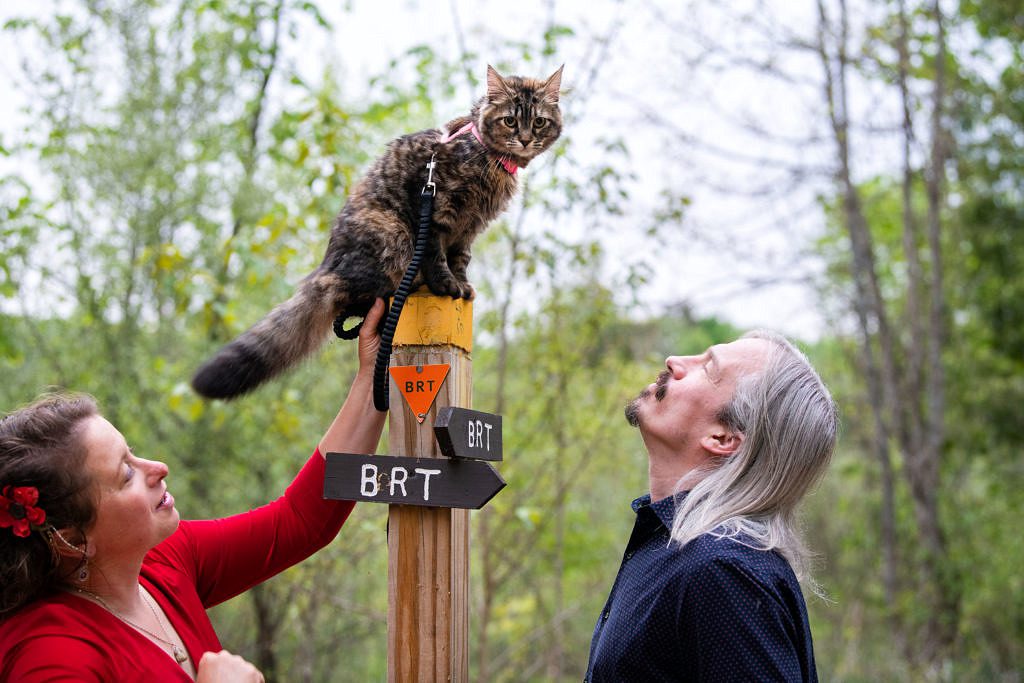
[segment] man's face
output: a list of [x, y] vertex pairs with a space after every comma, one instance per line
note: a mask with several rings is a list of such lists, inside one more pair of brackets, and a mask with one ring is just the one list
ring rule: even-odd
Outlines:
[[767, 359], [771, 343], [762, 339], [742, 339], [726, 344], [713, 346], [698, 356], [672, 356], [666, 359], [666, 370], [635, 399], [626, 407], [626, 419], [634, 426], [638, 426], [646, 443], [658, 442], [671, 448], [687, 446], [718, 428], [717, 415], [733, 396], [738, 378], [760, 370]]

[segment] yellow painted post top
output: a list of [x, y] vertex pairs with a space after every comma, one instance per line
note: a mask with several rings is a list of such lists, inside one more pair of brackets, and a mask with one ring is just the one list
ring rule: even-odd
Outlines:
[[393, 346], [414, 345], [453, 345], [468, 352], [472, 352], [472, 301], [435, 296], [424, 286], [407, 297], [393, 340]]

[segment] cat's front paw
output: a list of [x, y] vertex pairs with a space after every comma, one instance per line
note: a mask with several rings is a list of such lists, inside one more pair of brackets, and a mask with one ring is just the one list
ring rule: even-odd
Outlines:
[[466, 280], [464, 275], [453, 273], [452, 276], [454, 283], [453, 288], [453, 292], [457, 290], [458, 294], [452, 292], [451, 297], [459, 299], [472, 300], [475, 296], [475, 291], [472, 285]]
[[475, 296], [475, 290], [468, 282], [460, 281], [453, 277], [448, 278], [441, 278], [428, 283], [428, 287], [432, 293], [438, 296], [446, 296], [456, 299], [461, 299], [472, 300]]
[[445, 296], [453, 298], [463, 298], [463, 289], [460, 283], [452, 276], [432, 278], [427, 281], [428, 287], [433, 294], [437, 296]]

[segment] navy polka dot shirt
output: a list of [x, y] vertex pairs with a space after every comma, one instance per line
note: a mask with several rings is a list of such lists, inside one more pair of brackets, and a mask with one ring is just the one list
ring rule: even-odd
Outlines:
[[594, 631], [585, 682], [618, 683], [637, 681], [817, 681], [811, 636], [804, 599], [796, 578], [787, 561], [777, 552], [756, 550], [730, 539], [718, 539], [706, 534], [680, 548], [668, 541], [676, 504], [672, 496], [651, 504], [649, 494], [632, 502], [636, 518], [621, 566]]

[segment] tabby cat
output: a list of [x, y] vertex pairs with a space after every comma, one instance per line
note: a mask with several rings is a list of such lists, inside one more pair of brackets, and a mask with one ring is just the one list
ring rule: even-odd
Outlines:
[[209, 398], [232, 398], [251, 390], [312, 354], [328, 337], [336, 316], [365, 314], [376, 298], [393, 295], [413, 254], [421, 190], [426, 182], [426, 164], [435, 156], [433, 179], [437, 186], [430, 235], [414, 288], [424, 283], [435, 295], [471, 299], [475, 292], [466, 277], [472, 241], [506, 208], [517, 187], [516, 170], [550, 147], [561, 133], [562, 121], [558, 102], [562, 67], [544, 81], [514, 76], [504, 77], [488, 65], [487, 94], [474, 105], [468, 116], [456, 118], [443, 127], [410, 134], [394, 140], [354, 189], [334, 223], [323, 262], [300, 282], [294, 295], [216, 353], [196, 373], [191, 383], [198, 393]]

